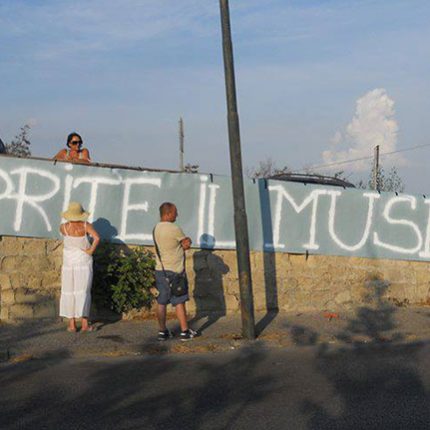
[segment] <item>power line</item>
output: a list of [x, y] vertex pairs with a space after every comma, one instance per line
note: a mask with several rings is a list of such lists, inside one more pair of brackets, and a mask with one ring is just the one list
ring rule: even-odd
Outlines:
[[[373, 158], [373, 156], [365, 156], [367, 157], [362, 157], [354, 159], [350, 159], [331, 163], [319, 165], [310, 166], [309, 168], [306, 168], [298, 170], [297, 172], [300, 172], [312, 169], [317, 169], [334, 166], [339, 165], [346, 164], [359, 161], [369, 160]], [[402, 152], [410, 151], [430, 146], [430, 144], [422, 144], [424, 145], [419, 145], [412, 147], [397, 150], [383, 153], [380, 153], [380, 156], [386, 156]]]

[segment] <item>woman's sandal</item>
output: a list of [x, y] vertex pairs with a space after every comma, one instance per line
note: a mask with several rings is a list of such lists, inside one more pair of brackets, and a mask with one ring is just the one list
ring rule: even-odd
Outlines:
[[75, 333], [78, 331], [76, 330], [78, 329], [69, 327], [68, 326], [67, 331], [71, 333]]
[[93, 325], [89, 325], [87, 329], [82, 329], [81, 327], [81, 332], [92, 332], [96, 331], [96, 329]]

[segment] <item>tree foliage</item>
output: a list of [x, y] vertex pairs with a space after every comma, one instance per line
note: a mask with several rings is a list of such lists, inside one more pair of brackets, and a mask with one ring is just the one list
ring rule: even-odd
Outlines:
[[[391, 192], [397, 192], [399, 193], [404, 192], [405, 188], [404, 183], [402, 179], [398, 173], [397, 168], [393, 166], [386, 174], [385, 170], [381, 166], [378, 170], [378, 173], [376, 179], [377, 185], [376, 189], [380, 191]], [[366, 181], [362, 179], [356, 184], [356, 188], [367, 189], [374, 189], [373, 178], [373, 168], [366, 183]]]
[[200, 165], [195, 165], [188, 163], [184, 166], [184, 172], [187, 173], [198, 173]]
[[403, 181], [399, 175], [397, 170], [394, 166], [386, 173], [383, 168], [379, 168], [378, 181], [378, 190], [382, 191], [397, 192], [403, 192], [405, 187]]
[[19, 133], [13, 138], [11, 142], [5, 145], [7, 153], [13, 155], [20, 157], [31, 157], [31, 152], [30, 147], [31, 143], [29, 137], [30, 125], [26, 124], [21, 128]]
[[155, 281], [154, 277], [155, 263], [154, 256], [150, 251], [140, 248], [128, 249], [123, 249], [117, 246], [110, 244], [102, 244], [97, 250], [95, 254], [94, 277], [94, 286], [93, 290], [94, 300], [97, 305], [103, 308], [108, 308], [118, 313], [128, 312], [133, 309], [139, 310], [144, 307], [149, 309], [154, 298], [151, 289], [154, 285]]
[[268, 178], [275, 175], [289, 173], [292, 171], [286, 166], [282, 167], [281, 168], [277, 166], [275, 161], [270, 158], [266, 158], [265, 160], [259, 162], [259, 163], [256, 167], [246, 168], [246, 175], [253, 179], [264, 178]]
[[[396, 192], [404, 192], [405, 187], [403, 181], [398, 172], [396, 167], [392, 167], [387, 173], [381, 166], [377, 176], [377, 188], [379, 191]], [[246, 168], [246, 174], [247, 176], [254, 179], [263, 178], [268, 178], [278, 174], [293, 173], [286, 165], [280, 169], [270, 157], [260, 161], [256, 167]], [[371, 172], [369, 177], [367, 180], [361, 179], [354, 184], [357, 188], [364, 189], [373, 189], [373, 172]], [[350, 174], [342, 170], [334, 173], [331, 175], [335, 178], [350, 182], [349, 178]], [[307, 174], [321, 176], [309, 168], [305, 170]]]

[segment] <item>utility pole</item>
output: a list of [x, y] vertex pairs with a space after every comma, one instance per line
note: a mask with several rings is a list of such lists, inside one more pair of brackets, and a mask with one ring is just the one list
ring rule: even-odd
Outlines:
[[380, 179], [379, 176], [379, 145], [376, 145], [374, 149], [374, 157], [373, 176], [372, 181], [373, 185], [373, 189], [379, 191], [380, 184], [379, 183]]
[[240, 137], [239, 119], [237, 107], [233, 52], [231, 34], [229, 8], [229, 4], [228, 0], [220, 0], [220, 5], [224, 64], [228, 119], [228, 127], [232, 181], [234, 209], [234, 219], [238, 268], [239, 275], [240, 297], [242, 324], [242, 333], [245, 338], [250, 339], [255, 339], [255, 328], [253, 298], [249, 248], [248, 227], [245, 203]]
[[179, 169], [182, 173], [184, 170], [184, 128], [183, 121], [182, 117], [180, 117], [179, 122]]

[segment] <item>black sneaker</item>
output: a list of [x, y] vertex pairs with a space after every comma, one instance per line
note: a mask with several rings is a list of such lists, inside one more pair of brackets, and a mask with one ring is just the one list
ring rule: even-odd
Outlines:
[[159, 331], [158, 333], [157, 340], [160, 341], [165, 341], [173, 337], [172, 333], [167, 329], [164, 331]]
[[187, 330], [181, 332], [180, 336], [180, 340], [183, 341], [187, 341], [191, 340], [195, 337], [197, 337], [198, 333], [195, 331], [191, 329], [187, 329]]

